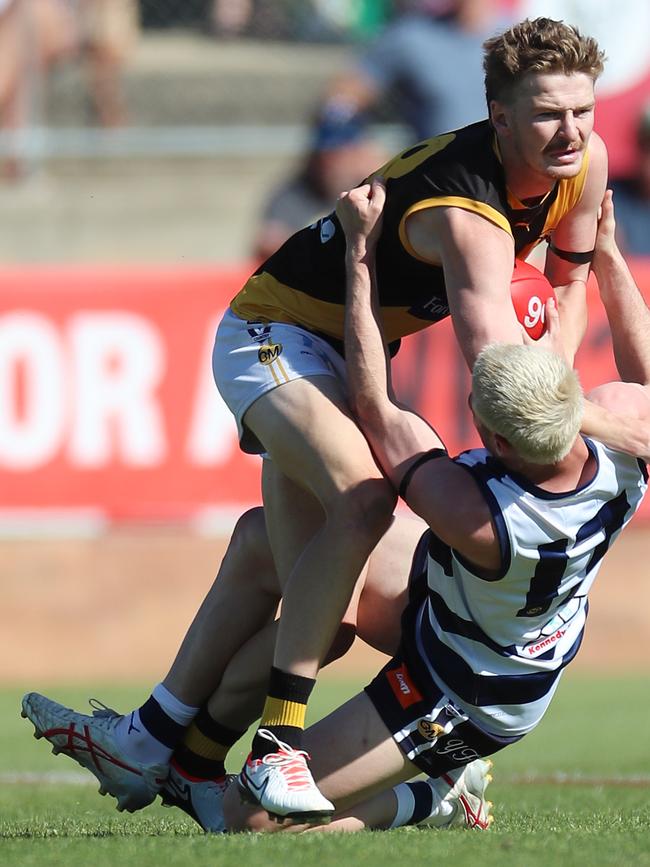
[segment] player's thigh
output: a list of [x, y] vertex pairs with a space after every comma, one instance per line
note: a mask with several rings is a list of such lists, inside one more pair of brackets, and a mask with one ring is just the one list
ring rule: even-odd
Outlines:
[[409, 583], [415, 550], [427, 526], [422, 520], [408, 513], [395, 516], [393, 523], [370, 555], [365, 578], [362, 584], [356, 619], [358, 636], [373, 647], [389, 655], [396, 654], [401, 634], [401, 615], [408, 601]]
[[365, 479], [382, 479], [366, 441], [352, 417], [346, 398], [346, 369], [342, 357], [322, 338], [297, 326], [275, 322], [266, 323], [245, 321], [227, 311], [218, 327], [212, 360], [215, 382], [224, 401], [233, 414], [237, 424], [242, 450], [254, 453], [267, 453], [285, 476], [314, 494], [326, 510], [339, 500], [342, 491], [362, 498], [368, 487], [358, 484]]
[[399, 748], [372, 703], [362, 691], [326, 717], [307, 729], [304, 736], [304, 747], [312, 755], [311, 770], [322, 793], [333, 802], [338, 810], [363, 800], [373, 794], [420, 773]]
[[342, 383], [330, 375], [294, 380], [264, 394], [251, 405], [244, 417], [244, 423], [263, 444], [270, 457], [283, 475], [313, 493], [326, 510], [340, 495], [367, 480], [382, 478], [366, 440], [353, 418], [347, 405]]

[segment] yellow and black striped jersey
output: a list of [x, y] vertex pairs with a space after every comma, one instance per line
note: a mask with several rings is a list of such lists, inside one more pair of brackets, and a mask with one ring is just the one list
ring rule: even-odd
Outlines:
[[[515, 257], [523, 259], [539, 241], [548, 237], [563, 216], [580, 201], [588, 168], [588, 152], [577, 177], [559, 181], [543, 199], [527, 206], [509, 194], [495, 136], [488, 120], [423, 141], [397, 155], [375, 173], [387, 181], [382, 233], [376, 250], [376, 272], [381, 311], [386, 339], [390, 342], [417, 331], [450, 315], [442, 266], [420, 259], [408, 242], [405, 227], [408, 216], [421, 209], [450, 205], [480, 214], [512, 236]], [[295, 234], [253, 274], [231, 304], [233, 312], [244, 320], [277, 321], [296, 324], [338, 341], [343, 339], [345, 293], [345, 237], [335, 212]]]

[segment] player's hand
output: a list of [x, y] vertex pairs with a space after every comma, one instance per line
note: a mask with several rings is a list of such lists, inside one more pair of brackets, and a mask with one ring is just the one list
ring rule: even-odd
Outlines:
[[545, 306], [545, 330], [543, 335], [538, 339], [533, 339], [522, 326], [522, 339], [524, 344], [538, 346], [542, 347], [558, 355], [570, 364], [572, 363], [569, 357], [564, 344], [559, 313], [555, 299], [552, 297], [547, 299]]
[[546, 348], [563, 358], [572, 367], [572, 360], [568, 354], [564, 343], [559, 313], [556, 300], [550, 297], [546, 302], [545, 309], [546, 331], [542, 339]]
[[594, 250], [594, 256], [592, 266], [597, 276], [599, 266], [616, 255], [620, 253], [616, 241], [615, 232], [616, 228], [612, 190], [606, 190], [603, 200], [599, 209], [598, 222], [598, 227]]
[[336, 208], [336, 212], [345, 234], [349, 251], [356, 251], [362, 254], [374, 248], [381, 232], [383, 208], [385, 203], [386, 191], [385, 185], [382, 179], [376, 177], [371, 184], [365, 184], [340, 194]]

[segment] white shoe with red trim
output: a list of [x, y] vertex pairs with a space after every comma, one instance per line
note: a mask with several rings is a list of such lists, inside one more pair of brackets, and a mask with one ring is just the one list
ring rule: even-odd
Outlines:
[[303, 750], [297, 750], [279, 740], [268, 729], [259, 729], [257, 734], [273, 743], [273, 749], [260, 759], [253, 759], [249, 756], [242, 770], [236, 779], [242, 798], [265, 809], [271, 818], [280, 821], [288, 819], [295, 823], [318, 824], [329, 824], [334, 812], [334, 805], [321, 794], [314, 781], [307, 763], [310, 756]]
[[[465, 766], [460, 774], [445, 774], [435, 780], [429, 779], [430, 784], [434, 787], [443, 800], [454, 808], [446, 822], [435, 825], [439, 828], [462, 827], [477, 830], [487, 830], [494, 819], [490, 812], [493, 803], [485, 800], [485, 790], [493, 778], [489, 772], [493, 765], [490, 760], [477, 759]], [[427, 824], [425, 820], [419, 824]]]
[[133, 812], [153, 802], [168, 774], [168, 767], [164, 765], [142, 764], [129, 758], [118, 748], [114, 732], [122, 716], [99, 703], [92, 715], [81, 714], [37, 693], [28, 693], [22, 700], [22, 717], [29, 719], [35, 726], [35, 738], [45, 737], [52, 745], [53, 754], [63, 753], [94, 774], [100, 784], [99, 794], [110, 794], [117, 799], [117, 810]]

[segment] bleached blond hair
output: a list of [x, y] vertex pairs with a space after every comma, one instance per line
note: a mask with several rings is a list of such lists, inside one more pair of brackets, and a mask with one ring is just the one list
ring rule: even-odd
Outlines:
[[504, 437], [523, 459], [538, 464], [554, 464], [567, 455], [579, 432], [583, 413], [583, 392], [576, 372], [556, 354], [540, 347], [529, 345], [492, 344], [481, 350], [474, 365], [472, 379], [472, 408], [479, 421], [490, 431]]

